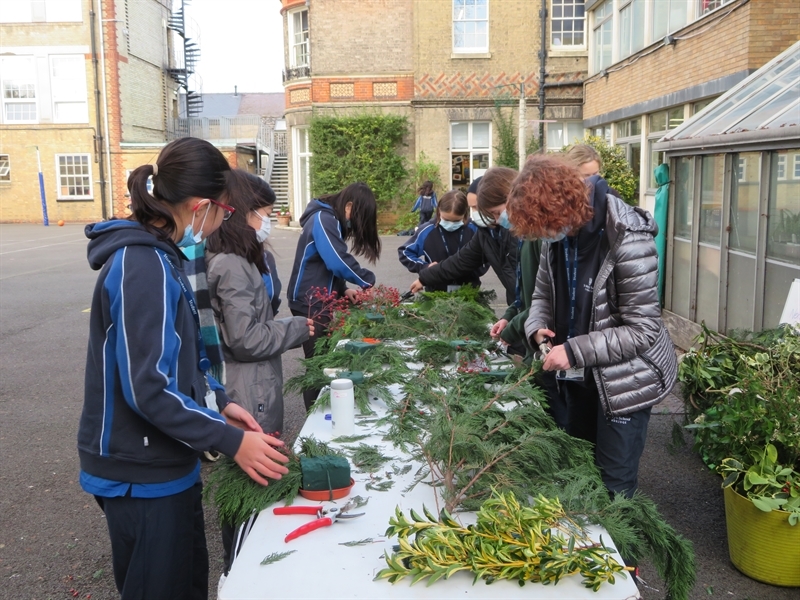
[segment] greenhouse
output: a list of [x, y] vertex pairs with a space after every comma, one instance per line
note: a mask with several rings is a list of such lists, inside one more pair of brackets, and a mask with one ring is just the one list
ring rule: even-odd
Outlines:
[[666, 152], [671, 175], [664, 308], [686, 325], [703, 323], [721, 333], [737, 329], [763, 330], [777, 325], [793, 280], [800, 278], [800, 41], [709, 105], [706, 109], [660, 139], [654, 149]]

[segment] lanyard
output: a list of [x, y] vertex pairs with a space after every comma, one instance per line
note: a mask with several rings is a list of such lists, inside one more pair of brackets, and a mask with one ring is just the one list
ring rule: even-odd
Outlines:
[[520, 239], [518, 242], [518, 250], [517, 259], [516, 276], [515, 299], [515, 305], [519, 311], [521, 310], [523, 305], [521, 296], [522, 290], [522, 277], [521, 256], [521, 252], [524, 240]]
[[574, 337], [575, 333], [576, 309], [577, 273], [578, 259], [577, 236], [574, 241], [574, 249], [572, 261], [570, 259], [570, 248], [573, 244], [568, 236], [564, 241], [563, 245], [565, 254], [566, 262], [567, 279], [568, 291], [570, 299], [570, 314], [568, 339]]
[[198, 368], [204, 373], [211, 367], [211, 363], [207, 356], [205, 345], [202, 335], [198, 310], [193, 293], [189, 290], [179, 272], [167, 254], [160, 250], [156, 251], [165, 259], [172, 269], [180, 285], [183, 294], [189, 305], [191, 313], [197, 326], [197, 339], [198, 351], [200, 358], [198, 362]]
[[[444, 246], [448, 257], [452, 256], [449, 250], [449, 248], [446, 240], [444, 234], [441, 229], [437, 226]], [[463, 231], [465, 226], [460, 227], [460, 233], [458, 245], [456, 252], [460, 251], [463, 238]]]

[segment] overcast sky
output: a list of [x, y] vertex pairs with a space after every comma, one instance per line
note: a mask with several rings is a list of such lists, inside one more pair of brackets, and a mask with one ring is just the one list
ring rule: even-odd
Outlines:
[[192, 0], [187, 7], [187, 16], [195, 20], [200, 30], [201, 57], [197, 71], [203, 81], [202, 91], [208, 93], [233, 92], [235, 84], [240, 92], [283, 92], [281, 74], [283, 67], [283, 41], [281, 5], [277, 0]]

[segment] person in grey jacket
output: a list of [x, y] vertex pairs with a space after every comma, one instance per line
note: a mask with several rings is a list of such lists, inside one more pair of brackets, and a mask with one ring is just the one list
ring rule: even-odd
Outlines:
[[545, 240], [525, 332], [534, 348], [546, 343], [550, 348], [542, 368], [556, 373], [560, 393], [568, 408], [568, 433], [595, 443], [595, 460], [609, 492], [632, 496], [637, 487], [638, 468], [652, 406], [660, 402], [673, 388], [677, 375], [676, 353], [661, 318], [657, 289], [657, 256], [654, 242], [657, 226], [648, 212], [629, 206], [608, 192], [608, 185], [597, 175], [585, 182], [577, 168], [555, 157], [534, 156], [529, 159], [512, 188], [506, 208], [515, 233], [524, 238], [538, 237]]
[[313, 334], [313, 321], [303, 317], [275, 318], [274, 302], [280, 290], [277, 275], [269, 260], [263, 245], [269, 234], [271, 214], [276, 195], [262, 178], [234, 169], [228, 176], [229, 202], [237, 210], [207, 241], [206, 254], [209, 295], [220, 332], [225, 365], [226, 389], [232, 399], [251, 413], [264, 431], [279, 437], [283, 430], [284, 405], [281, 355], [290, 348], [299, 346]]

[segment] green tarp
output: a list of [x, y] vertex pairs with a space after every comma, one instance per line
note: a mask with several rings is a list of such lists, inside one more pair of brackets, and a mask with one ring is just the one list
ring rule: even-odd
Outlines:
[[655, 239], [655, 242], [658, 255], [658, 288], [659, 300], [663, 303], [663, 294], [665, 271], [666, 245], [667, 222], [669, 191], [669, 168], [667, 164], [661, 164], [655, 168], [654, 173], [656, 182], [658, 187], [655, 198], [654, 218], [658, 226], [658, 233]]

